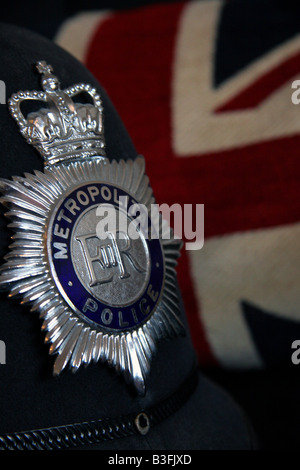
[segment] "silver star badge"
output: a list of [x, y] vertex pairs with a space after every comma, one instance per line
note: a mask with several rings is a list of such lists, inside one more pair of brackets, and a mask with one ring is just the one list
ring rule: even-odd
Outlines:
[[[113, 367], [129, 383], [133, 383], [139, 394], [145, 393], [145, 381], [158, 340], [185, 334], [180, 318], [175, 268], [181, 245], [157, 210], [145, 168], [144, 158], [139, 157], [132, 161], [111, 161], [106, 158], [102, 116], [103, 111], [100, 97], [95, 88], [85, 84], [77, 84], [62, 91], [51, 66], [42, 61], [37, 64], [43, 90], [14, 93], [9, 102], [9, 109], [26, 140], [36, 148], [44, 159], [44, 171], [0, 180], [1, 201], [8, 209], [7, 215], [11, 220], [10, 226], [14, 231], [10, 248], [0, 272], [0, 287], [10, 290], [9, 297], [21, 296], [23, 304], [30, 304], [31, 311], [39, 313], [50, 355], [56, 355], [53, 371], [58, 376], [68, 365], [74, 373], [80, 366], [99, 361]], [[31, 112], [25, 117], [19, 108], [23, 100], [38, 100], [45, 104], [38, 112]], [[72, 98], [81, 94], [89, 94], [92, 104], [75, 103]]]

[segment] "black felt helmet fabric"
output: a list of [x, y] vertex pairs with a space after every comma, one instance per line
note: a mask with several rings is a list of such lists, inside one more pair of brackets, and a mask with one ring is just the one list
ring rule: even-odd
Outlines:
[[[32, 430], [90, 422], [96, 420], [124, 416], [130, 413], [134, 415], [157, 404], [166, 397], [173, 394], [187, 378], [194, 366], [196, 358], [189, 334], [183, 305], [181, 305], [181, 320], [186, 324], [187, 336], [159, 342], [146, 385], [147, 390], [145, 396], [140, 396], [112, 369], [102, 364], [93, 364], [74, 373], [66, 369], [58, 378], [53, 376], [52, 371], [54, 358], [48, 354], [49, 347], [45, 344], [38, 314], [30, 312], [29, 306], [22, 306], [17, 299], [8, 299], [8, 292], [2, 292], [0, 299], [0, 338], [6, 344], [6, 364], [0, 365], [0, 436]], [[198, 372], [198, 385], [187, 402], [158, 424], [151, 426], [147, 435], [135, 434], [92, 444], [87, 443], [78, 448], [87, 449], [252, 449], [253, 439], [244, 415], [228, 395]], [[33, 33], [10, 25], [1, 24], [0, 29], [1, 78], [5, 82], [7, 97], [21, 90], [40, 90], [40, 78], [33, 68], [33, 64], [40, 60], [50, 63], [64, 88], [79, 82], [84, 82], [96, 87], [101, 95], [104, 109], [104, 123], [107, 158], [112, 159], [135, 159], [137, 155], [133, 144], [117, 113], [105, 92], [85, 67], [63, 50], [48, 40]], [[9, 179], [14, 175], [21, 176], [26, 172], [43, 169], [43, 162], [36, 150], [29, 145], [21, 135], [5, 104], [0, 105], [0, 133], [1, 137], [0, 156], [0, 177]], [[11, 232], [7, 227], [8, 222], [4, 215], [5, 209], [1, 207], [0, 224], [0, 249], [1, 261], [8, 250]]]

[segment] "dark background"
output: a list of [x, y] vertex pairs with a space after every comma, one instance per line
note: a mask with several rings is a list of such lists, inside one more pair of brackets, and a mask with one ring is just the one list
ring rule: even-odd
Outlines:
[[[30, 0], [25, 2], [16, 1], [12, 4], [9, 2], [3, 2], [1, 6], [0, 18], [2, 22], [6, 22], [25, 27], [25, 26], [51, 39], [56, 32], [59, 25], [64, 19], [73, 15], [79, 11], [98, 10], [116, 10], [132, 8], [144, 5], [156, 3], [160, 3], [159, 1], [151, 0], [102, 0], [98, 1], [94, 0], [88, 0], [83, 2], [79, 2], [68, 0], [59, 1], [55, 0], [48, 2]], [[165, 0], [164, 3], [174, 3], [174, 0]]]

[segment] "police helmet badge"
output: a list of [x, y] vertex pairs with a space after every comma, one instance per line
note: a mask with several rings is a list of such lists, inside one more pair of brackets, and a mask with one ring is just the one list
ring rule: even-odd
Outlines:
[[[157, 209], [145, 168], [143, 156], [132, 160], [109, 160], [105, 155], [105, 144], [102, 118], [103, 114], [101, 99], [96, 89], [89, 85], [81, 83], [62, 90], [51, 66], [42, 60], [35, 65], [41, 76], [42, 91], [25, 91], [14, 94], [9, 101], [9, 109], [25, 139], [38, 150], [44, 160], [44, 170], [0, 180], [1, 201], [8, 209], [7, 215], [11, 221], [9, 227], [13, 229], [12, 243], [0, 272], [0, 287], [10, 291], [9, 297], [22, 297], [21, 303], [31, 305], [31, 311], [39, 313], [50, 354], [56, 356], [53, 368], [54, 375], [58, 375], [68, 366], [74, 373], [80, 366], [99, 361], [113, 367], [141, 394], [145, 393], [145, 380], [150, 370], [151, 360], [160, 339], [174, 337], [184, 334], [177, 295], [175, 266], [180, 253], [181, 241], [175, 238], [172, 231]], [[40, 110], [24, 116], [19, 107], [24, 100], [34, 100], [44, 103]], [[80, 93], [89, 96], [89, 103], [77, 103]]]

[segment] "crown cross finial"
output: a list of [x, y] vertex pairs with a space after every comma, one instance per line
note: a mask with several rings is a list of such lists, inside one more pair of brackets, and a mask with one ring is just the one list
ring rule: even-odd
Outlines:
[[[44, 158], [46, 166], [59, 163], [72, 161], [83, 158], [96, 157], [101, 157], [105, 156], [104, 146], [105, 148], [102, 118], [102, 106], [100, 97], [95, 88], [83, 83], [61, 90], [58, 78], [54, 75], [52, 66], [44, 61], [40, 61], [35, 64], [38, 71], [41, 75], [41, 84], [43, 91], [28, 91], [15, 93], [8, 102], [10, 111], [20, 128], [22, 134], [30, 144], [34, 146]], [[45, 106], [37, 112], [31, 112], [25, 117], [22, 113], [20, 107], [23, 100], [33, 100], [43, 102]], [[71, 99], [78, 94], [87, 94], [93, 103], [76, 103]]]
[[37, 69], [40, 74], [52, 73], [53, 71], [53, 70], [52, 66], [46, 63], [46, 61], [40, 61], [36, 63], [36, 67]]

